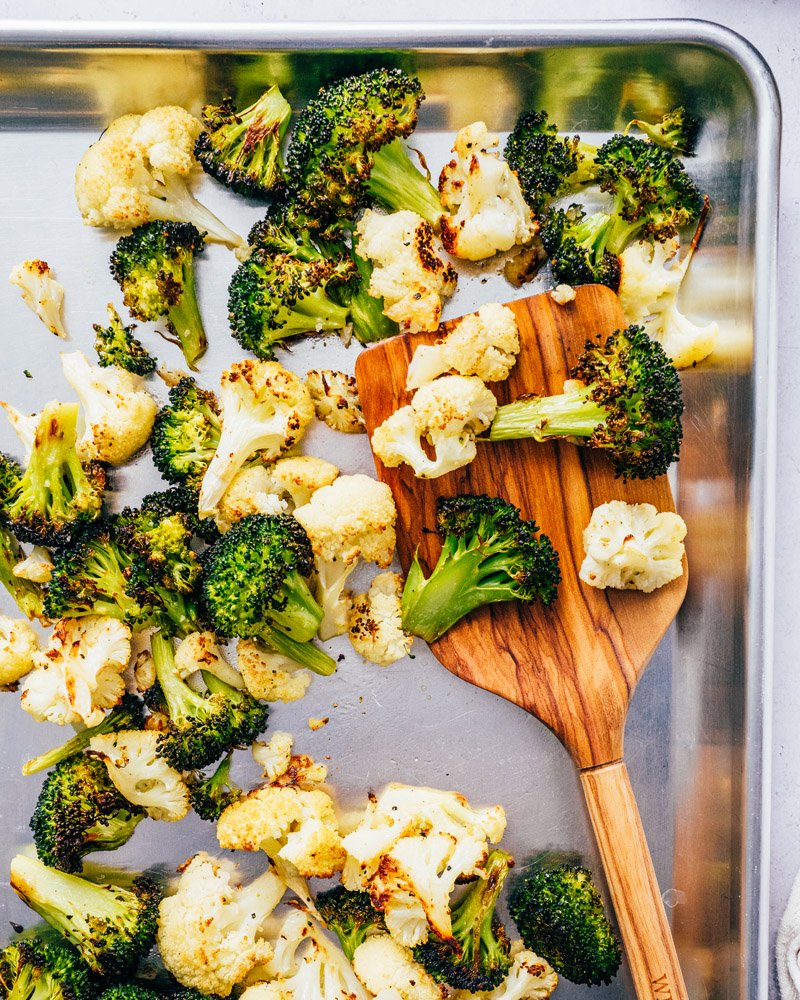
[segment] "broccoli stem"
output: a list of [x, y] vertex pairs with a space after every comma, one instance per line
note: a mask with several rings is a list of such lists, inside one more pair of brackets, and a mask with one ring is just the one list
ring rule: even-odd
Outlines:
[[203, 697], [192, 689], [178, 676], [172, 639], [159, 630], [151, 635], [151, 649], [158, 682], [167, 704], [169, 716], [173, 721], [187, 717], [202, 716], [205, 707]]
[[190, 369], [197, 370], [196, 362], [206, 351], [208, 344], [197, 302], [193, 263], [191, 259], [183, 264], [183, 291], [177, 303], [169, 307], [168, 318], [171, 329], [178, 338], [186, 361]]
[[57, 407], [60, 426], [57, 433], [53, 432], [54, 421], [46, 427], [37, 427], [36, 446], [32, 449], [29, 461], [21, 482], [20, 499], [12, 505], [8, 513], [12, 520], [21, 506], [27, 507], [46, 512], [49, 521], [59, 523], [73, 519], [71, 504], [86, 477], [76, 451], [78, 404], [61, 404]]
[[438, 194], [429, 181], [412, 163], [401, 141], [396, 139], [375, 152], [373, 165], [366, 187], [371, 197], [391, 211], [408, 210], [414, 211], [436, 228], [443, 210]]
[[489, 440], [498, 441], [531, 438], [541, 442], [549, 438], [566, 437], [590, 437], [597, 427], [605, 422], [608, 413], [603, 406], [591, 401], [592, 385], [573, 391], [547, 397], [535, 397], [520, 400], [499, 407], [489, 431]]
[[490, 853], [486, 865], [486, 879], [478, 879], [452, 908], [452, 932], [455, 939], [461, 943], [466, 964], [481, 961], [482, 955], [486, 956], [483, 962], [493, 968], [508, 964], [507, 952], [494, 933], [493, 922], [496, 903], [513, 861], [504, 851], [495, 850]]
[[581, 141], [577, 145], [578, 163], [577, 169], [567, 178], [567, 184], [569, 189], [594, 181], [598, 175], [599, 169], [596, 161], [596, 157], [599, 147], [592, 144]]
[[336, 663], [329, 655], [311, 642], [299, 642], [277, 629], [267, 627], [260, 637], [264, 643], [276, 651], [316, 673], [323, 676], [328, 676], [336, 672]]
[[86, 847], [85, 854], [94, 851], [111, 851], [116, 850], [128, 842], [140, 821], [146, 817], [146, 812], [121, 811], [114, 816], [106, 818], [85, 830], [84, 836]]
[[269, 608], [266, 613], [276, 627], [298, 643], [306, 642], [316, 635], [323, 617], [323, 612], [302, 575], [295, 569], [285, 575], [282, 591], [284, 602], [278, 609]]
[[7, 528], [0, 524], [0, 581], [11, 596], [21, 611], [29, 619], [39, 618], [42, 614], [42, 605], [43, 597], [41, 588], [33, 582], [14, 575], [13, 569], [23, 558], [23, 554], [17, 540]]
[[353, 325], [354, 334], [360, 343], [374, 343], [395, 335], [399, 332], [398, 325], [384, 314], [385, 304], [383, 298], [372, 296], [368, 291], [373, 269], [371, 262], [361, 257], [357, 249], [357, 236], [353, 233], [353, 249], [352, 256], [359, 275], [359, 285], [349, 302], [350, 315]]
[[270, 331], [269, 335], [273, 341], [298, 333], [306, 332], [310, 330], [318, 332], [343, 329], [350, 322], [349, 310], [333, 301], [324, 289], [318, 287], [311, 292], [300, 297], [291, 306], [291, 313], [285, 324], [279, 331]]

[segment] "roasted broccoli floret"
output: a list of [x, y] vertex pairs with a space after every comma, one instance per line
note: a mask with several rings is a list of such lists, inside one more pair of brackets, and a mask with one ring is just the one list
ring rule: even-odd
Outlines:
[[351, 259], [345, 256], [329, 259], [319, 256], [311, 261], [286, 254], [274, 254], [257, 247], [248, 260], [241, 264], [231, 279], [228, 299], [229, 321], [233, 335], [242, 346], [263, 360], [274, 359], [274, 343], [297, 334], [344, 329], [349, 320], [348, 310], [335, 301], [329, 294], [334, 287], [353, 279], [354, 265]]
[[500, 850], [492, 850], [485, 864], [485, 876], [475, 880], [451, 908], [453, 940], [445, 940], [431, 930], [426, 942], [416, 946], [413, 951], [415, 959], [438, 981], [457, 989], [473, 992], [493, 990], [502, 983], [511, 964], [510, 943], [495, 908], [499, 895], [513, 862], [511, 856]]
[[195, 142], [195, 155], [206, 172], [231, 189], [241, 194], [263, 196], [283, 186], [283, 170], [281, 144], [289, 123], [291, 108], [277, 86], [271, 86], [255, 103], [238, 112], [231, 97], [223, 99], [220, 105], [204, 105], [201, 115], [205, 129]]
[[578, 864], [575, 858], [565, 859], [564, 855], [548, 851], [537, 856], [526, 865], [511, 887], [509, 910], [525, 946], [548, 961], [558, 973], [573, 982], [590, 985], [608, 984], [616, 973], [621, 962], [621, 949], [616, 935], [605, 915], [602, 902], [589, 871]]
[[540, 217], [553, 199], [576, 189], [595, 178], [597, 169], [595, 163], [597, 147], [582, 142], [577, 135], [570, 138], [560, 136], [556, 125], [548, 123], [547, 111], [523, 112], [507, 140], [504, 155], [509, 165], [517, 174], [523, 194], [535, 215]]
[[46, 405], [39, 416], [26, 469], [19, 475], [19, 467], [4, 456], [0, 456], [0, 510], [14, 533], [19, 539], [49, 546], [65, 545], [79, 528], [100, 516], [106, 481], [104, 466], [97, 462], [81, 463], [76, 450], [79, 405], [52, 402]]
[[178, 771], [196, 770], [209, 765], [236, 746], [250, 744], [266, 727], [269, 708], [244, 692], [238, 691], [206, 672], [202, 675], [208, 689], [206, 693], [197, 693], [178, 675], [172, 638], [157, 631], [151, 638], [151, 647], [158, 683], [146, 693], [147, 701], [162, 710], [167, 717], [166, 727], [159, 735], [158, 752]]
[[238, 801], [243, 790], [230, 779], [230, 771], [232, 754], [228, 753], [223, 759], [208, 779], [200, 772], [189, 782], [191, 805], [195, 812], [204, 820], [216, 822], [224, 809], [233, 802]]
[[383, 297], [377, 297], [370, 294], [369, 290], [373, 269], [373, 262], [358, 255], [358, 239], [353, 231], [352, 257], [357, 271], [357, 279], [342, 288], [342, 297], [348, 307], [355, 337], [362, 343], [373, 343], [399, 334], [399, 325], [386, 316], [384, 311], [386, 307]]
[[340, 255], [346, 251], [342, 240], [343, 228], [339, 221], [325, 224], [313, 217], [291, 197], [282, 197], [270, 205], [264, 218], [254, 224], [249, 233], [248, 242], [251, 246], [259, 248], [272, 255], [283, 254], [310, 262], [320, 258]]
[[158, 908], [162, 894], [155, 882], [145, 876], [135, 877], [129, 890], [113, 884], [96, 884], [78, 876], [47, 867], [40, 861], [18, 854], [11, 862], [10, 884], [21, 899], [76, 947], [90, 968], [99, 975], [111, 978], [122, 978], [132, 970], [153, 944], [157, 928]]
[[138, 730], [144, 726], [144, 713], [141, 701], [133, 695], [125, 694], [121, 702], [109, 712], [100, 723], [82, 730], [64, 743], [28, 761], [22, 768], [22, 774], [29, 775], [50, 768], [82, 752], [87, 748], [92, 737], [98, 735], [126, 730]]
[[533, 520], [524, 521], [516, 507], [502, 499], [483, 495], [464, 495], [437, 498], [436, 526], [443, 543], [440, 557], [427, 580], [416, 556], [408, 572], [402, 598], [403, 628], [429, 642], [435, 641], [464, 616], [481, 606], [500, 601], [519, 600], [530, 603], [539, 600], [547, 606], [555, 599], [560, 576], [558, 556], [547, 536], [538, 534], [539, 528]]
[[145, 495], [141, 505], [143, 510], [151, 511], [165, 518], [178, 513], [185, 515], [189, 528], [195, 536], [210, 544], [220, 538], [220, 532], [212, 518], [199, 519], [198, 512], [199, 490], [189, 485], [182, 485]]
[[65, 943], [47, 942], [35, 937], [10, 944], [0, 952], [0, 996], [5, 1000], [92, 1000], [96, 993], [89, 968], [75, 950]]
[[204, 554], [203, 594], [206, 609], [215, 630], [220, 636], [262, 639], [274, 649], [320, 674], [331, 674], [335, 669], [335, 661], [308, 641], [316, 633], [324, 612], [311, 594], [307, 581], [314, 568], [313, 551], [302, 526], [291, 516], [250, 515], [241, 520]]
[[574, 286], [599, 282], [617, 291], [621, 275], [620, 258], [606, 249], [614, 219], [605, 212], [597, 212], [587, 216], [581, 206], [574, 204], [565, 209], [552, 210], [546, 216], [541, 232], [542, 242], [549, 256], [553, 277], [557, 282]]
[[[0, 581], [17, 605], [21, 612], [30, 619], [42, 616], [43, 590], [41, 585], [15, 575], [13, 571], [14, 567], [25, 558], [18, 542], [10, 530], [0, 522]], [[3, 464], [0, 457], [0, 470]]]
[[589, 341], [569, 375], [582, 385], [555, 396], [525, 398], [499, 407], [489, 432], [492, 441], [528, 438], [538, 441], [561, 437], [581, 439], [587, 446], [606, 450], [618, 476], [628, 479], [646, 479], [662, 475], [678, 457], [682, 438], [681, 418], [683, 407], [680, 377], [659, 343], [650, 339], [640, 326], [630, 326], [626, 330], [613, 332], [603, 343]]
[[115, 519], [115, 534], [126, 550], [134, 552], [143, 560], [148, 570], [155, 575], [163, 587], [178, 593], [192, 593], [200, 577], [201, 567], [199, 557], [191, 547], [193, 532], [189, 516], [180, 511], [166, 514], [153, 503], [139, 508], [125, 508]]
[[398, 69], [379, 69], [345, 78], [322, 88], [319, 93], [298, 116], [287, 153], [288, 183], [294, 194], [310, 214], [325, 218], [352, 218], [358, 209], [376, 201], [392, 211], [406, 209], [416, 212], [432, 224], [436, 225], [442, 211], [438, 193], [413, 164], [399, 140], [411, 134], [416, 126], [418, 109], [423, 97], [421, 84]]
[[95, 334], [95, 350], [101, 367], [118, 366], [136, 375], [145, 376], [155, 371], [157, 362], [133, 335], [134, 325], [124, 326], [113, 304], [108, 304], [109, 325], [105, 327], [93, 323]]
[[137, 825], [146, 815], [145, 811], [127, 801], [110, 781], [107, 769], [102, 762], [82, 753], [61, 762], [46, 776], [30, 824], [38, 856], [46, 865], [69, 872], [81, 872], [83, 856], [96, 851], [114, 850], [126, 843], [133, 834]]
[[164, 319], [168, 332], [178, 339], [189, 368], [196, 368], [195, 362], [206, 352], [207, 341], [196, 297], [193, 259], [205, 249], [204, 235], [191, 223], [158, 221], [137, 227], [131, 234], [120, 239], [111, 257], [111, 273], [122, 289], [124, 303], [134, 317], [144, 321], [156, 321]]
[[641, 119], [633, 119], [626, 128], [626, 134], [632, 127], [644, 133], [649, 140], [666, 149], [683, 156], [693, 156], [700, 130], [700, 122], [688, 114], [682, 106], [666, 113], [657, 123], [650, 123]]
[[352, 962], [355, 951], [371, 932], [386, 932], [383, 915], [374, 908], [368, 892], [348, 890], [343, 885], [339, 884], [318, 894], [315, 901], [316, 907], [326, 926], [337, 935], [347, 959]]
[[128, 982], [111, 986], [102, 992], [97, 1000], [164, 1000], [162, 995], [140, 983], [134, 982]]
[[218, 404], [214, 393], [200, 388], [192, 378], [186, 377], [170, 390], [168, 404], [160, 410], [156, 417], [151, 438], [151, 445], [154, 463], [167, 482], [198, 487], [219, 443], [221, 428]]

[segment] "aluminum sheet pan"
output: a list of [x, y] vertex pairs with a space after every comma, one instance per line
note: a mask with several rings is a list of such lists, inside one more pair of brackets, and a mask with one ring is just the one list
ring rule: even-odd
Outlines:
[[[702, 146], [690, 169], [711, 195], [715, 212], [684, 292], [685, 310], [720, 321], [721, 343], [711, 362], [685, 374], [686, 437], [676, 485], [678, 507], [689, 525], [690, 590], [677, 623], [659, 648], [634, 697], [626, 735], [627, 759], [691, 997], [766, 998], [766, 824], [773, 482], [774, 358], [773, 306], [779, 107], [769, 70], [748, 43], [724, 29], [701, 22], [660, 21], [576, 24], [426, 25], [171, 25], [0, 23], [0, 275], [27, 256], [47, 259], [66, 288], [66, 319], [74, 347], [91, 353], [91, 323], [102, 321], [106, 302], [121, 300], [106, 268], [114, 236], [81, 226], [72, 195], [73, 165], [112, 116], [172, 101], [197, 112], [201, 104], [232, 92], [240, 101], [257, 96], [266, 82], [278, 82], [296, 107], [326, 78], [390, 62], [418, 72], [428, 96], [414, 140], [435, 173], [447, 157], [454, 129], [481, 117], [496, 131], [508, 130], [521, 108], [546, 107], [563, 128], [601, 135], [623, 125], [634, 112], [644, 115], [682, 104], [705, 121]], [[293, 731], [298, 749], [326, 760], [343, 809], [362, 805], [366, 791], [393, 780], [456, 788], [478, 803], [501, 802], [508, 812], [507, 846], [520, 859], [546, 844], [577, 850], [600, 871], [575, 772], [554, 736], [520, 709], [451, 677], [418, 642], [412, 658], [385, 670], [361, 662], [343, 637], [329, 646], [345, 656], [335, 678], [316, 678], [303, 702], [274, 707], [270, 727]], [[20, 778], [19, 762], [61, 739], [63, 731], [34, 723], [7, 694], [0, 699], [0, 822], [0, 921], [32, 924], [31, 915], [6, 886], [7, 860], [29, 841], [28, 823], [41, 778]], [[28, 411], [70, 394], [60, 374], [57, 343], [24, 307], [15, 288], [0, 284], [3, 398]], [[197, 284], [212, 348], [203, 360], [201, 382], [213, 386], [221, 367], [239, 354], [226, 329], [226, 284], [236, 262], [228, 252], [212, 245], [199, 263]], [[113, 862], [132, 868], [155, 865], [168, 872], [195, 849], [216, 849], [212, 827], [190, 817], [178, 827], [143, 825]], [[491, 264], [466, 268], [446, 314], [453, 317], [484, 302], [516, 297]], [[337, 436], [320, 425], [307, 437], [304, 451], [328, 457], [350, 473], [374, 469], [365, 439]], [[352, 370], [359, 346], [344, 347], [334, 338], [309, 338], [280, 358], [300, 374], [314, 365]], [[261, 210], [203, 178], [198, 195], [232, 227], [245, 233]], [[158, 484], [148, 454], [114, 476], [114, 503], [137, 498]], [[590, 992], [562, 981], [557, 996], [625, 998], [633, 994], [624, 972], [611, 987]], [[179, 353], [142, 324], [142, 338], [167, 363], [180, 365]], [[12, 433], [2, 426], [0, 447], [18, 451]], [[318, 732], [308, 730], [308, 717], [330, 718]], [[241, 754], [240, 776], [254, 777]]]

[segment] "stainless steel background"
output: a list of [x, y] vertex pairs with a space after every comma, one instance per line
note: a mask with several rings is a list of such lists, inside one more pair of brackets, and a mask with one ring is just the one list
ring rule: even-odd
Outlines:
[[[659, 876], [669, 907], [691, 996], [751, 997], [764, 988], [762, 884], [762, 679], [769, 664], [763, 630], [764, 506], [772, 502], [764, 487], [770, 468], [770, 303], [777, 109], [769, 78], [751, 51], [727, 34], [700, 25], [631, 25], [611, 31], [599, 25], [562, 29], [498, 28], [486, 46], [486, 30], [462, 26], [445, 37], [435, 28], [385, 30], [304, 26], [303, 31], [214, 27], [213, 33], [164, 25], [131, 29], [117, 25], [64, 27], [50, 42], [125, 40], [142, 48], [59, 51], [41, 46], [41, 29], [5, 31], [0, 57], [0, 274], [28, 255], [47, 258], [67, 288], [67, 322], [75, 344], [90, 352], [90, 324], [103, 318], [105, 301], [120, 299], [106, 269], [113, 237], [81, 226], [71, 194], [73, 164], [110, 116], [172, 100], [192, 109], [231, 90], [245, 100], [270, 79], [282, 84], [295, 104], [305, 99], [322, 78], [390, 59], [362, 52], [323, 53], [319, 47], [405, 45], [399, 62], [420, 73], [428, 96], [415, 140], [436, 173], [449, 148], [451, 130], [480, 116], [497, 130], [509, 128], [520, 107], [545, 105], [564, 127], [600, 132], [617, 127], [631, 116], [683, 102], [708, 122], [703, 147], [692, 169], [713, 197], [715, 212], [685, 295], [688, 309], [720, 319], [723, 341], [712, 365], [686, 375], [687, 435], [676, 495], [689, 527], [690, 589], [677, 629], [660, 648], [634, 699], [627, 735], [627, 756]], [[306, 700], [273, 710], [273, 727], [293, 730], [300, 748], [330, 758], [330, 776], [344, 807], [360, 803], [366, 791], [392, 779], [455, 787], [477, 801], [502, 801], [509, 814], [508, 846], [521, 858], [545, 843], [581, 850], [597, 866], [575, 776], [554, 737], [518, 709], [453, 679], [424, 651], [386, 671], [360, 662], [342, 639], [331, 646], [347, 655], [335, 679], [315, 679]], [[4, 317], [3, 396], [24, 410], [69, 394], [55, 363], [60, 345], [23, 306], [14, 289], [0, 284], [0, 308]], [[34, 723], [6, 695], [0, 702], [5, 751], [0, 767], [3, 825], [12, 831], [0, 864], [28, 839], [27, 824], [40, 781], [18, 778], [18, 762], [64, 734]], [[212, 386], [222, 365], [238, 355], [225, 323], [225, 286], [235, 263], [226, 251], [212, 246], [201, 263], [198, 278], [212, 349], [204, 360], [201, 381]], [[133, 868], [157, 861], [169, 869], [198, 847], [214, 848], [211, 826], [188, 820], [176, 828], [145, 826], [116, 858]], [[330, 457], [346, 471], [372, 471], [366, 445], [319, 429], [307, 441], [305, 450]], [[282, 360], [298, 372], [314, 365], [351, 368], [357, 351], [331, 339], [304, 342]], [[473, 269], [447, 311], [453, 317], [488, 299], [514, 297], [491, 267]], [[230, 224], [244, 231], [260, 211], [204, 180], [198, 194]], [[114, 479], [127, 498], [154, 488], [156, 476], [147, 455]], [[0, 897], [0, 916], [29, 923], [29, 914], [7, 890]], [[140, 331], [162, 359], [179, 365], [179, 356], [142, 327]], [[309, 716], [330, 715], [329, 726], [311, 734], [304, 723]], [[622, 981], [596, 995], [627, 996]], [[559, 996], [580, 996], [588, 992], [563, 983]], [[13, 437], [3, 427], [0, 447], [13, 447]], [[754, 315], [759, 319], [753, 368]], [[411, 51], [415, 37], [427, 50]]]

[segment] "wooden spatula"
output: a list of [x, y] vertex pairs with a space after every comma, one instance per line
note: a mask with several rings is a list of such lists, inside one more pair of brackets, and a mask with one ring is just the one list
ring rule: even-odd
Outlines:
[[[440, 547], [435, 528], [436, 499], [444, 494], [481, 493], [503, 497], [518, 506], [526, 518], [534, 517], [559, 552], [563, 577], [556, 602], [549, 609], [515, 602], [489, 605], [460, 622], [430, 648], [453, 674], [518, 704], [546, 724], [560, 738], [578, 768], [638, 998], [685, 1000], [686, 992], [623, 755], [624, 722], [634, 688], [652, 654], [679, 609], [686, 591], [687, 575], [650, 594], [594, 589], [580, 582], [578, 572], [583, 559], [582, 534], [594, 507], [611, 499], [653, 503], [660, 511], [675, 510], [668, 479], [624, 483], [614, 477], [609, 461], [599, 453], [564, 442], [479, 443], [477, 459], [466, 468], [435, 480], [416, 479], [409, 468], [387, 469], [376, 459], [378, 476], [392, 487], [398, 510], [398, 550], [405, 571], [418, 547], [426, 574], [436, 562]], [[511, 303], [520, 330], [521, 353], [508, 381], [492, 386], [501, 404], [526, 393], [551, 394], [562, 392], [563, 382], [586, 340], [627, 326], [616, 296], [603, 286], [584, 286], [571, 304], [559, 305], [546, 293]], [[405, 388], [407, 366], [416, 346], [436, 340], [434, 335], [403, 336], [375, 345], [360, 355], [355, 370], [368, 433], [398, 407], [411, 400]]]

